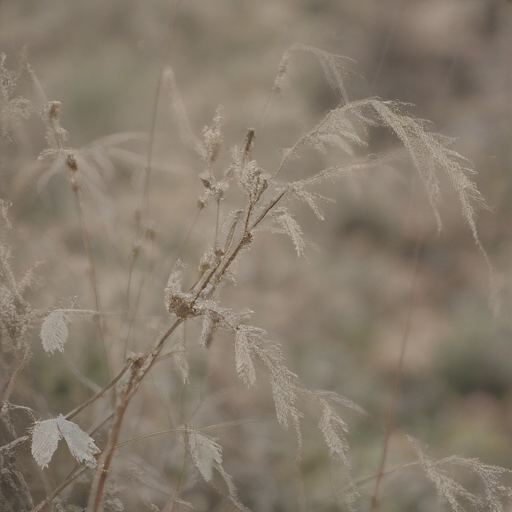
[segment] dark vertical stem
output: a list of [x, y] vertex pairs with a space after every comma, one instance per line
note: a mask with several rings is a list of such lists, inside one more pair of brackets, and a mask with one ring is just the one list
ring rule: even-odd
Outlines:
[[385, 437], [381, 459], [377, 474], [376, 481], [371, 503], [371, 511], [378, 509], [378, 497], [380, 485], [384, 472], [393, 421], [393, 416], [402, 375], [406, 347], [408, 339], [416, 286], [416, 282], [418, 271], [418, 266], [419, 256], [422, 244], [418, 237], [414, 248], [413, 259], [413, 274], [411, 280], [411, 290], [405, 327], [401, 344], [401, 348], [400, 357], [396, 373], [392, 399], [391, 405], [387, 417]]

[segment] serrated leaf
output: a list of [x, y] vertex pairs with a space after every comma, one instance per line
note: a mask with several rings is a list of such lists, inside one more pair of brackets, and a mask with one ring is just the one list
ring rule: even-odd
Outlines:
[[89, 467], [95, 467], [96, 463], [94, 456], [96, 454], [100, 451], [95, 444], [93, 439], [76, 424], [67, 420], [61, 415], [57, 419], [59, 429], [67, 444], [74, 458], [79, 462], [83, 463]]
[[31, 452], [37, 464], [43, 468], [47, 467], [58, 445], [58, 443], [62, 436], [58, 427], [57, 419], [51, 419], [37, 422], [32, 430], [32, 439]]
[[189, 431], [188, 439], [189, 449], [193, 460], [200, 473], [207, 482], [211, 481], [213, 474], [213, 467], [222, 464], [222, 450], [219, 444], [212, 438], [203, 434], [196, 430]]
[[40, 331], [40, 335], [44, 350], [52, 355], [57, 350], [62, 352], [64, 345], [68, 338], [69, 332], [67, 325], [67, 316], [65, 310], [54, 310], [44, 320]]
[[43, 468], [47, 467], [56, 449], [61, 438], [64, 438], [73, 456], [78, 462], [86, 464], [89, 467], [93, 467], [97, 464], [94, 455], [100, 451], [96, 446], [92, 438], [87, 434], [76, 424], [67, 420], [61, 415], [59, 417], [39, 422], [37, 422], [32, 430], [32, 442], [31, 451], [36, 463]]
[[247, 334], [247, 330], [245, 326], [242, 325], [238, 327], [235, 333], [235, 349], [236, 369], [239, 376], [247, 386], [251, 386], [255, 384], [256, 380], [256, 372], [252, 356], [250, 339]]
[[56, 309], [49, 314], [44, 320], [40, 332], [40, 337], [45, 351], [52, 354], [57, 350], [63, 352], [65, 344], [69, 336], [68, 324], [72, 319], [72, 317], [81, 317], [86, 318], [97, 314], [97, 312], [89, 310], [67, 309]]

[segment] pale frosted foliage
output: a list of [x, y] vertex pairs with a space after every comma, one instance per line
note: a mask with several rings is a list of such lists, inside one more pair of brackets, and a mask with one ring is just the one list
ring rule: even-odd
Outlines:
[[203, 195], [199, 198], [198, 205], [202, 208], [206, 207], [212, 197], [217, 201], [220, 201], [224, 199], [225, 194], [229, 187], [229, 180], [225, 179], [218, 181], [209, 167], [199, 175], [199, 177], [205, 188]]
[[43, 322], [40, 333], [40, 335], [44, 348], [46, 352], [52, 353], [56, 350], [63, 351], [63, 347], [67, 340], [69, 335], [69, 331], [67, 326], [68, 316], [63, 310], [55, 310], [48, 315]]
[[33, 323], [41, 314], [37, 311], [32, 309], [30, 305], [25, 301], [22, 295], [26, 287], [30, 285], [34, 279], [33, 269], [29, 269], [19, 282], [15, 276], [10, 264], [11, 255], [10, 248], [0, 237], [0, 275], [2, 278], [2, 283], [0, 283], [0, 346], [2, 351], [6, 352], [15, 352], [19, 354], [21, 350], [27, 350], [29, 346], [29, 340]]
[[69, 336], [68, 324], [75, 318], [87, 318], [97, 314], [97, 312], [89, 310], [67, 309], [56, 309], [49, 314], [43, 321], [40, 332], [40, 337], [45, 351], [52, 354], [57, 350], [63, 352], [65, 344]]
[[320, 200], [331, 202], [334, 202], [329, 198], [327, 198], [317, 193], [311, 192], [304, 190], [299, 186], [295, 187], [295, 185], [290, 192], [297, 198], [305, 202], [311, 209], [319, 221], [320, 220], [324, 220], [324, 215], [316, 203]]
[[181, 292], [181, 285], [183, 278], [183, 270], [187, 265], [182, 262], [181, 260], [177, 260], [174, 266], [168, 279], [166, 290], [176, 293]]
[[241, 510], [248, 510], [238, 500], [235, 486], [230, 475], [226, 472], [222, 466], [222, 449], [215, 439], [202, 433], [196, 429], [187, 429], [186, 430], [187, 445], [194, 464], [200, 473], [204, 480], [210, 483], [216, 488], [218, 487], [213, 483], [213, 470], [215, 469], [222, 477], [228, 489], [229, 494], [229, 498], [235, 506]]
[[59, 440], [64, 438], [73, 456], [79, 463], [83, 463], [89, 467], [94, 467], [96, 464], [95, 454], [99, 453], [99, 449], [96, 446], [92, 438], [85, 433], [78, 425], [65, 419], [61, 414], [59, 417], [48, 420], [41, 421], [36, 423], [31, 432], [32, 440], [31, 451], [36, 463], [42, 467], [47, 467], [58, 445]]
[[366, 411], [360, 406], [351, 400], [335, 392], [331, 391], [320, 390], [318, 391], [310, 392], [313, 398], [323, 400], [329, 400], [344, 407], [353, 411], [360, 415], [367, 415]]
[[262, 125], [264, 125], [268, 117], [271, 103], [273, 98], [281, 93], [284, 86], [290, 62], [290, 54], [294, 51], [303, 51], [313, 54], [318, 60], [323, 70], [325, 76], [330, 86], [343, 104], [349, 101], [345, 83], [347, 79], [346, 63], [351, 60], [346, 57], [335, 55], [317, 48], [301, 44], [295, 44], [288, 49], [284, 54], [279, 65], [278, 71], [272, 88], [270, 98], [265, 108], [262, 119]]
[[349, 467], [349, 463], [346, 457], [346, 453], [349, 447], [346, 437], [348, 433], [348, 428], [346, 424], [329, 404], [324, 400], [320, 399], [319, 401], [323, 409], [322, 417], [319, 423], [319, 427], [324, 436], [327, 445], [329, 449], [329, 453], [331, 457], [341, 460], [345, 466]]
[[194, 463], [205, 480], [209, 482], [213, 477], [213, 470], [215, 464], [219, 465], [222, 464], [222, 449], [218, 443], [214, 439], [195, 430], [188, 430], [188, 443], [190, 452], [193, 459]]
[[274, 208], [272, 215], [273, 222], [272, 233], [278, 233], [285, 234], [291, 237], [298, 255], [300, 257], [303, 253], [305, 246], [302, 229], [297, 222], [284, 207]]
[[223, 136], [221, 131], [222, 115], [222, 105], [219, 105], [216, 110], [212, 126], [210, 127], [205, 127], [203, 130], [204, 144], [206, 152], [206, 155], [204, 159], [207, 168], [210, 168], [217, 158], [223, 140]]
[[236, 329], [235, 336], [235, 351], [236, 369], [239, 376], [247, 386], [251, 386], [255, 384], [256, 380], [256, 371], [253, 359], [253, 351], [247, 331], [251, 329], [246, 326], [241, 325]]
[[253, 382], [255, 377], [253, 359], [253, 354], [260, 360], [269, 376], [278, 420], [283, 428], [288, 428], [290, 422], [296, 426], [301, 415], [296, 404], [301, 389], [299, 385], [298, 377], [285, 366], [282, 352], [278, 342], [267, 340], [267, 333], [262, 329], [250, 326], [239, 326], [235, 341], [238, 345], [237, 370], [241, 378], [247, 383]]
[[189, 377], [189, 366], [188, 361], [185, 344], [183, 338], [180, 338], [173, 352], [173, 358], [175, 366], [177, 370], [180, 374], [184, 384], [188, 383]]
[[26, 118], [30, 115], [32, 108], [30, 102], [26, 99], [15, 95], [15, 91], [22, 73], [9, 71], [5, 66], [6, 56], [4, 53], [0, 53], [0, 132], [3, 137], [9, 138], [9, 125], [15, 120], [19, 118]]
[[217, 301], [209, 299], [197, 299], [197, 309], [200, 314], [210, 316], [213, 320], [218, 328], [232, 333], [236, 327], [243, 321], [249, 319], [253, 312], [251, 310], [245, 309], [239, 312], [235, 312], [233, 309], [221, 306]]
[[236, 179], [238, 184], [245, 194], [250, 204], [254, 204], [260, 199], [262, 194], [266, 189], [268, 185], [269, 177], [258, 165], [257, 161], [249, 158], [246, 151], [238, 146], [234, 146], [231, 151], [233, 162], [229, 169], [227, 175], [229, 179], [233, 175]]
[[49, 147], [54, 150], [61, 150], [64, 142], [68, 139], [69, 135], [67, 131], [60, 126], [61, 102], [57, 101], [49, 101], [45, 107], [44, 116], [48, 124], [48, 127], [46, 135], [46, 139]]
[[167, 283], [167, 286], [165, 290], [165, 304], [169, 312], [173, 313], [180, 318], [187, 318], [196, 314], [193, 305], [193, 296], [189, 293], [182, 292], [181, 287], [183, 277], [182, 273], [182, 269], [186, 267], [179, 259], [174, 266]]
[[[448, 502], [453, 512], [467, 512], [468, 503], [473, 510], [483, 510], [491, 512], [504, 512], [509, 509], [504, 506], [504, 502], [510, 503], [512, 499], [512, 488], [502, 484], [501, 480], [506, 472], [511, 474], [510, 470], [500, 467], [483, 464], [477, 459], [469, 459], [457, 456], [453, 456], [437, 460], [425, 455], [418, 441], [409, 437], [419, 458], [420, 463], [427, 477], [434, 485], [438, 495]], [[485, 497], [470, 492], [450, 476], [443, 466], [458, 466], [470, 471], [479, 476], [485, 486]]]
[[58, 445], [59, 441], [62, 437], [57, 424], [56, 419], [52, 419], [36, 423], [32, 431], [32, 444], [31, 448], [32, 454], [36, 462], [42, 467], [47, 467]]
[[200, 336], [199, 341], [200, 347], [207, 348], [211, 345], [213, 338], [216, 326], [216, 322], [213, 320], [212, 315], [208, 312], [202, 315], [203, 321], [202, 330]]
[[438, 210], [438, 205], [440, 198], [440, 182], [436, 172], [442, 172], [447, 175], [458, 195], [462, 205], [463, 216], [468, 223], [474, 236], [478, 240], [475, 223], [475, 208], [477, 204], [483, 205], [483, 200], [475, 184], [468, 178], [467, 173], [473, 171], [468, 167], [469, 162], [456, 151], [451, 150], [447, 147], [453, 140], [428, 131], [424, 128], [425, 122], [404, 113], [404, 105], [398, 102], [384, 101], [377, 99], [370, 99], [352, 103], [350, 108], [360, 116], [362, 120], [369, 124], [380, 124], [386, 126], [395, 133], [409, 153], [426, 187], [439, 227], [441, 227], [441, 222]]
[[289, 50], [283, 56], [280, 63], [272, 89], [272, 94], [280, 94], [283, 88], [290, 60], [289, 55]]
[[345, 63], [353, 60], [346, 57], [330, 53], [317, 48], [301, 44], [295, 44], [289, 48], [287, 53], [293, 50], [298, 50], [312, 53], [319, 61], [325, 76], [330, 86], [340, 99], [344, 103], [348, 102], [348, 96], [346, 90], [345, 82], [347, 77], [347, 73]]
[[82, 430], [75, 423], [68, 421], [61, 416], [60, 415], [57, 419], [59, 429], [67, 444], [73, 456], [78, 462], [82, 462], [90, 467], [94, 467], [96, 464], [96, 460], [93, 455], [100, 451], [96, 446], [93, 439]]
[[[329, 451], [329, 456], [331, 460], [340, 462], [345, 469], [345, 478], [348, 478], [349, 485], [335, 484], [333, 479], [334, 490], [339, 501], [345, 503], [351, 511], [355, 510], [354, 505], [356, 499], [359, 495], [357, 487], [352, 479], [350, 462], [348, 458], [349, 444], [347, 438], [349, 431], [348, 426], [332, 406], [329, 402], [333, 402], [352, 410], [364, 416], [365, 411], [359, 406], [352, 401], [334, 392], [328, 391], [316, 391], [314, 392], [306, 391], [306, 394], [312, 397], [322, 408], [322, 414], [318, 426], [323, 435]], [[344, 488], [343, 493], [339, 490]]]
[[354, 156], [353, 146], [365, 146], [367, 143], [365, 139], [361, 138], [355, 126], [348, 116], [348, 107], [344, 106], [330, 111], [326, 116], [308, 135], [304, 140], [304, 143], [308, 143], [322, 152], [326, 152], [327, 147], [338, 147], [350, 155]]

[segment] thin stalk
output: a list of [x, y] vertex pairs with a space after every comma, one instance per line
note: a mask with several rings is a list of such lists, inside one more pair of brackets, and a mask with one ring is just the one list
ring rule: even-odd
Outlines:
[[132, 374], [120, 399], [114, 415], [114, 419], [107, 446], [100, 456], [94, 476], [89, 499], [88, 512], [99, 512], [110, 467], [116, 448], [119, 435], [126, 410], [131, 400], [135, 395], [141, 383], [157, 359], [167, 339], [185, 319], [178, 318], [162, 337], [155, 343], [149, 353], [143, 355], [132, 361], [131, 367]]
[[263, 211], [253, 223], [251, 226], [250, 231], [254, 230], [265, 217], [269, 212], [284, 196], [288, 191], [289, 190], [287, 187], [286, 189], [279, 193], [274, 199], [269, 202]]
[[178, 494], [182, 484], [183, 478], [185, 473], [188, 454], [187, 449], [184, 450], [182, 466], [176, 487], [172, 495], [163, 508], [161, 512], [171, 512], [174, 507]]
[[393, 418], [397, 397], [403, 371], [404, 359], [407, 342], [409, 337], [409, 333], [417, 279], [419, 256], [422, 244], [419, 238], [415, 243], [413, 258], [413, 274], [411, 280], [411, 291], [405, 327], [401, 344], [401, 349], [399, 361], [395, 377], [392, 399], [387, 418], [385, 437], [381, 459], [377, 473], [375, 486], [371, 502], [371, 511], [378, 509], [378, 499], [380, 484], [384, 475], [384, 471], [391, 432], [392, 428]]
[[80, 476], [87, 470], [90, 469], [86, 466], [83, 466], [77, 469], [75, 468], [63, 482], [50, 494], [35, 507], [30, 512], [40, 512], [52, 502], [66, 487]]
[[153, 105], [150, 137], [148, 146], [147, 163], [145, 179], [140, 209], [141, 213], [138, 229], [139, 233], [143, 222], [147, 220], [149, 204], [148, 198], [154, 148], [158, 107], [158, 103], [164, 75], [165, 66], [170, 54], [174, 29], [176, 14], [179, 0], [174, 0], [172, 3], [171, 12], [169, 18], [166, 44], [163, 59], [159, 71], [157, 85]]
[[214, 246], [213, 244], [214, 250], [216, 250], [220, 247], [218, 241], [219, 226], [220, 216], [220, 199], [217, 199], [216, 204], [217, 202], [216, 209], [216, 216], [215, 231]]
[[[84, 246], [88, 261], [90, 279], [93, 290], [95, 301], [95, 307], [99, 314], [95, 316], [106, 361], [107, 361], [107, 369], [110, 375], [109, 360], [106, 347], [105, 334], [105, 329], [103, 316], [95, 269], [93, 260], [90, 236], [85, 219], [85, 215], [81, 198], [79, 188], [72, 185], [72, 189], [75, 194], [78, 206], [81, 222], [82, 235]], [[70, 171], [74, 171], [68, 162], [68, 167]]]
[[[147, 222], [149, 211], [149, 194], [150, 180], [152, 172], [153, 158], [159, 101], [166, 63], [168, 61], [171, 49], [175, 21], [177, 9], [180, 0], [173, 0], [169, 17], [166, 44], [162, 60], [159, 71], [153, 105], [151, 121], [150, 135], [148, 143], [148, 149], [143, 190], [140, 199], [138, 213], [137, 225], [134, 238], [134, 247], [137, 247], [138, 241], [143, 239], [143, 227]], [[134, 251], [131, 259], [128, 278], [126, 298], [127, 302], [127, 309], [130, 310], [130, 295], [133, 272], [139, 251]], [[130, 336], [139, 301], [137, 300], [136, 305], [134, 309], [128, 336]], [[125, 346], [128, 347], [128, 339]]]
[[69, 420], [76, 416], [83, 410], [90, 405], [100, 398], [105, 394], [117, 383], [132, 364], [132, 360], [127, 360], [124, 366], [117, 376], [110, 381], [106, 386], [92, 397], [70, 412], [65, 416], [65, 419]]

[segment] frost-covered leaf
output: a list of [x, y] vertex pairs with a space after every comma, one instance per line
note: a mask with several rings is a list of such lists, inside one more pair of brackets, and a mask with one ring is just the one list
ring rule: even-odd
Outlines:
[[[255, 372], [252, 360], [252, 354], [260, 360], [269, 376], [276, 412], [277, 418], [282, 427], [286, 429], [292, 423], [297, 429], [298, 421], [302, 415], [297, 408], [297, 399], [302, 390], [299, 385], [298, 377], [286, 367], [280, 346], [277, 342], [267, 339], [267, 331], [251, 326], [241, 325], [237, 327], [238, 345], [237, 370], [242, 379], [250, 383], [255, 376]], [[300, 431], [296, 430], [299, 438], [300, 438]]]
[[63, 347], [69, 336], [69, 331], [67, 326], [68, 318], [67, 313], [63, 310], [55, 310], [48, 315], [43, 322], [40, 332], [40, 336], [42, 341], [43, 347], [46, 352], [53, 354], [55, 350], [63, 351]]
[[96, 446], [93, 439], [76, 424], [67, 420], [61, 415], [57, 419], [59, 429], [67, 444], [74, 458], [79, 462], [84, 463], [89, 467], [94, 467], [96, 464], [95, 454], [99, 453], [99, 450]]
[[203, 130], [204, 144], [206, 155], [204, 159], [208, 169], [212, 164], [216, 160], [223, 140], [221, 129], [222, 119], [222, 112], [223, 108], [220, 104], [216, 110], [212, 125], [211, 127], [205, 126]]
[[349, 464], [346, 456], [349, 446], [345, 436], [349, 433], [347, 425], [330, 405], [324, 400], [320, 400], [323, 410], [322, 416], [319, 423], [319, 428], [323, 434], [327, 445], [329, 449], [330, 458], [335, 458], [341, 460], [348, 468]]
[[177, 370], [180, 374], [185, 385], [188, 382], [189, 368], [185, 344], [183, 339], [180, 339], [177, 344], [175, 351], [173, 351], [173, 357], [175, 366]]
[[195, 464], [204, 479], [208, 482], [212, 480], [214, 467], [217, 463], [219, 466], [222, 462], [222, 450], [219, 444], [212, 438], [201, 433], [197, 430], [188, 430], [188, 442], [190, 453]]
[[366, 146], [367, 142], [358, 132], [354, 124], [348, 117], [347, 107], [340, 107], [330, 111], [325, 117], [308, 135], [304, 142], [319, 150], [320, 152], [325, 153], [328, 147], [338, 147], [349, 155], [354, 157], [354, 148], [358, 146]]
[[[328, 391], [306, 391], [305, 393], [313, 398], [322, 408], [322, 415], [320, 420], [318, 426], [323, 435], [329, 451], [329, 457], [331, 461], [336, 461], [340, 463], [344, 469], [344, 480], [348, 478], [348, 486], [336, 483], [334, 487], [337, 499], [341, 503], [345, 503], [351, 512], [355, 512], [355, 502], [359, 494], [358, 488], [352, 478], [350, 462], [347, 455], [349, 450], [349, 444], [347, 438], [349, 431], [348, 426], [345, 422], [329, 402], [333, 402], [344, 406], [351, 409], [360, 414], [366, 414], [363, 409], [350, 400], [334, 392]], [[333, 466], [331, 466], [331, 476], [334, 482], [335, 478]], [[339, 489], [345, 487], [344, 492], [339, 492]]]
[[247, 330], [247, 326], [241, 325], [235, 330], [235, 351], [236, 369], [239, 376], [247, 386], [251, 386], [255, 384], [256, 380], [256, 371], [254, 365], [250, 339]]
[[207, 310], [203, 316], [203, 322], [202, 329], [199, 340], [199, 343], [202, 348], [209, 348], [212, 342], [216, 327], [216, 323], [212, 317], [212, 316]]
[[249, 512], [247, 508], [238, 500], [236, 488], [230, 475], [226, 472], [222, 466], [222, 449], [215, 439], [206, 435], [195, 429], [186, 429], [188, 444], [188, 448], [195, 466], [196, 466], [202, 477], [216, 489], [223, 494], [225, 493], [214, 483], [213, 474], [214, 468], [220, 474], [228, 489], [229, 493], [226, 497], [240, 510], [245, 512]]
[[44, 468], [48, 465], [58, 445], [59, 441], [63, 436], [73, 456], [79, 463], [84, 463], [89, 467], [93, 467], [97, 464], [94, 455], [100, 451], [96, 446], [92, 438], [87, 434], [76, 424], [67, 420], [61, 415], [59, 417], [39, 422], [36, 423], [32, 430], [32, 444], [31, 448], [32, 454], [37, 464]]
[[187, 267], [187, 265], [178, 259], [173, 267], [167, 283], [166, 291], [168, 290], [171, 292], [176, 293], [181, 292], [181, 286], [183, 278], [183, 269]]
[[36, 423], [32, 430], [32, 439], [31, 452], [37, 464], [43, 468], [47, 467], [58, 445], [58, 443], [62, 436], [57, 423], [57, 419], [51, 419], [38, 422]]
[[337, 393], [332, 391], [319, 390], [311, 393], [318, 398], [330, 400], [354, 411], [361, 415], [365, 415], [367, 414], [365, 410], [351, 400]]
[[[510, 509], [504, 507], [504, 502], [512, 503], [512, 488], [503, 484], [501, 480], [504, 474], [512, 471], [498, 466], [484, 464], [475, 458], [470, 459], [457, 456], [452, 456], [437, 460], [426, 455], [417, 440], [408, 436], [419, 458], [421, 466], [427, 477], [434, 485], [438, 495], [448, 503], [454, 512], [466, 512], [468, 503], [473, 510], [485, 510], [491, 512], [503, 512]], [[445, 468], [450, 467], [455, 467], [459, 466], [471, 471], [480, 477], [485, 487], [485, 496], [476, 494], [469, 491], [452, 477]]]
[[49, 314], [43, 321], [40, 332], [40, 337], [45, 351], [52, 354], [57, 350], [63, 352], [65, 344], [69, 336], [68, 323], [75, 317], [87, 318], [98, 313], [90, 310], [66, 309], [56, 309]]
[[274, 224], [272, 228], [272, 232], [286, 234], [290, 236], [295, 246], [298, 256], [302, 256], [305, 246], [305, 242], [304, 242], [302, 229], [295, 219], [290, 215], [286, 209], [281, 207], [282, 208], [275, 208], [272, 214]]

